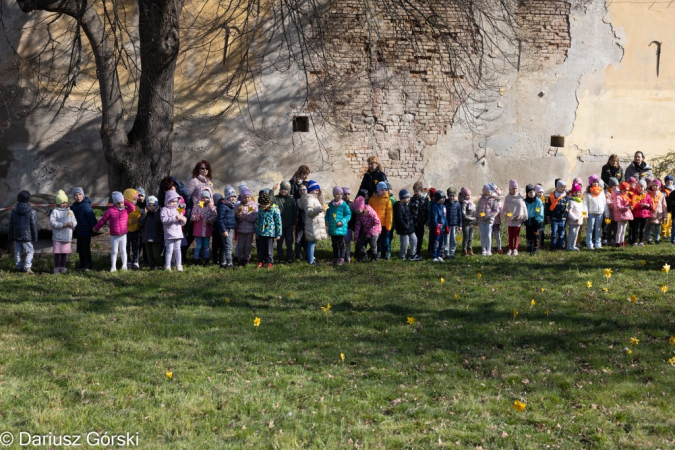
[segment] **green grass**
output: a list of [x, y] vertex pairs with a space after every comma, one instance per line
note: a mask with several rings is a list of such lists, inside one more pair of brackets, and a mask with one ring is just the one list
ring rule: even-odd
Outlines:
[[[96, 261], [101, 270], [83, 274], [24, 276], [10, 272], [13, 263], [5, 255], [0, 266], [0, 431], [66, 434], [139, 432], [140, 449], [302, 448], [482, 448], [486, 449], [597, 448], [635, 449], [675, 447], [675, 368], [666, 361], [675, 354], [667, 339], [675, 333], [673, 294], [660, 292], [667, 279], [660, 266], [675, 262], [670, 244], [637, 249], [544, 253], [538, 256], [461, 258], [451, 263], [407, 263], [396, 261], [315, 268], [300, 264], [259, 271], [251, 267], [234, 272], [188, 266], [186, 273], [144, 272], [109, 274], [107, 257]], [[48, 254], [34, 268], [50, 271]], [[629, 356], [625, 350], [633, 336], [640, 341]], [[511, 407], [516, 399], [528, 405], [521, 413]], [[323, 261], [330, 257], [325, 243], [317, 254]], [[603, 272], [606, 267], [614, 272], [607, 285]], [[640, 299], [634, 303], [628, 300], [633, 293]], [[328, 314], [320, 308], [330, 302]]]

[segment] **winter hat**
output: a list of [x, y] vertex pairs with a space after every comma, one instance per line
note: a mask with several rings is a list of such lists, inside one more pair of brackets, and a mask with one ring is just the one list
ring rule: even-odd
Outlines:
[[579, 184], [581, 187], [582, 183], [582, 179], [579, 177], [577, 177], [573, 179], [573, 185], [575, 184]]
[[591, 174], [593, 175], [589, 176], [588, 181], [589, 185], [591, 185], [595, 182], [597, 182], [600, 180], [598, 176], [595, 174]]
[[387, 186], [388, 185], [384, 182], [378, 182], [376, 186], [376, 192], [379, 193], [380, 191], [388, 189]]
[[647, 188], [647, 184], [645, 180], [641, 180], [637, 183], [640, 185], [645, 189]]
[[224, 198], [227, 199], [231, 197], [236, 197], [236, 192], [234, 188], [230, 186], [226, 186], [224, 189]]
[[311, 192], [318, 190], [320, 190], [320, 186], [316, 181], [310, 180], [308, 183], [307, 187], [307, 191], [308, 193]]
[[562, 187], [566, 187], [567, 185], [565, 181], [561, 179], [559, 180], [558, 180], [556, 184], [556, 188]]
[[518, 189], [518, 184], [516, 180], [513, 179], [509, 181], [509, 190], [514, 189]]
[[653, 182], [655, 178], [651, 176], [646, 176], [644, 179], [646, 182], [648, 186], [651, 182]]
[[527, 194], [532, 191], [535, 191], [535, 186], [532, 184], [528, 184], [526, 187], [526, 194]]
[[261, 190], [259, 193], [258, 203], [261, 205], [267, 205], [271, 204], [270, 196], [269, 195], [265, 190]]
[[200, 198], [210, 198], [212, 197], [211, 192], [209, 189], [204, 189], [201, 191], [201, 195]]
[[464, 196], [465, 197], [470, 197], [471, 195], [471, 191], [466, 187], [461, 187], [460, 192], [460, 194]]
[[73, 196], [78, 193], [84, 196], [84, 193], [83, 188], [80, 187], [76, 187], [72, 189], [71, 195]]
[[433, 198], [435, 196], [436, 190], [435, 188], [431, 187], [430, 187], [428, 191], [430, 199], [431, 198]]
[[484, 189], [488, 190], [490, 192], [494, 192], [498, 189], [497, 188], [496, 184], [491, 182], [484, 185]]
[[[178, 193], [172, 190], [170, 190], [166, 192], [165, 198], [165, 202], [164, 206], [167, 207], [171, 201], [179, 201], [180, 197]], [[114, 194], [116, 193], [113, 193], [113, 200], [114, 198]]]
[[364, 197], [357, 197], [355, 201], [354, 202], [354, 209], [357, 210], [363, 210], [365, 207], [365, 201]]
[[344, 193], [342, 188], [338, 186], [335, 186], [333, 189], [333, 195], [342, 194]]
[[251, 191], [247, 188], [249, 187], [240, 187], [239, 194], [240, 192], [241, 197], [248, 196], [252, 195], [251, 194]]
[[455, 197], [457, 193], [457, 189], [454, 187], [449, 187], [446, 192], [448, 197], [451, 195], [455, 195]]
[[399, 193], [399, 199], [404, 199], [409, 198], [411, 197], [410, 193], [406, 189], [402, 189]]
[[574, 183], [571, 190], [571, 193], [580, 192], [581, 192], [581, 185], [577, 183]]
[[597, 180], [599, 184], [599, 186], [602, 190], [603, 189], [605, 188], [605, 184], [603, 180], [599, 179]]
[[[124, 197], [122, 193], [117, 191], [114, 191], [112, 194], [112, 199], [114, 204], [124, 201]], [[167, 197], [168, 199], [168, 194], [169, 192], [173, 192], [176, 193], [173, 191], [167, 191]]]
[[628, 183], [635, 182], [637, 182], [637, 179], [634, 177], [629, 177], [627, 180]]
[[59, 190], [56, 195], [55, 198], [56, 203], [57, 205], [59, 204], [68, 202], [68, 197], [64, 191], [63, 190]]
[[223, 197], [222, 195], [218, 193], [214, 193], [213, 196], [213, 201], [214, 203], [218, 203]]
[[441, 200], [442, 199], [446, 198], [446, 197], [445, 193], [441, 190], [437, 190], [434, 195], [434, 200], [437, 202]]
[[543, 193], [543, 187], [541, 185], [537, 184], [534, 188], [536, 194], [541, 193]]
[[378, 164], [379, 167], [380, 163], [378, 156], [374, 156], [376, 155], [369, 157], [367, 160], [368, 163], [374, 162], [374, 163]]
[[285, 190], [290, 191], [290, 183], [287, 181], [282, 181], [280, 184], [280, 190]]
[[609, 185], [610, 189], [612, 187], [619, 186], [619, 183], [617, 178], [615, 177], [611, 177], [609, 180]]
[[343, 194], [346, 195], [351, 195], [351, 189], [348, 187], [342, 187]]
[[388, 190], [392, 190], [393, 188], [392, 184], [390, 182], [386, 182], [386, 185]]
[[149, 205], [158, 205], [158, 201], [157, 197], [153, 196], [151, 196], [146, 200], [146, 204]]
[[652, 186], [656, 186], [656, 189], [660, 189], [661, 188], [661, 184], [660, 180], [657, 179], [652, 182]]
[[627, 191], [630, 187], [629, 183], [627, 182], [621, 182], [619, 186], [620, 191]]
[[136, 190], [138, 191], [138, 195], [141, 196], [145, 197], [146, 195], [146, 193], [143, 187], [137, 187]]
[[675, 181], [675, 179], [672, 175], [668, 174], [670, 175], [666, 175], [665, 179], [664, 177], [665, 182], [671, 181]]
[[26, 203], [27, 202], [30, 200], [31, 195], [28, 191], [24, 190], [21, 190], [17, 196], [17, 201], [20, 202]]

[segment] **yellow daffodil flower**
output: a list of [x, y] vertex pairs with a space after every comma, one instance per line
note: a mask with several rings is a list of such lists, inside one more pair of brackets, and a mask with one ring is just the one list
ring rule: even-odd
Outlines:
[[445, 280], [442, 276], [441, 278], [441, 283], [444, 283], [445, 281]]
[[611, 224], [611, 219], [605, 219], [605, 223], [608, 225]]
[[666, 273], [669, 273], [670, 269], [670, 265], [668, 264], [664, 264], [663, 268], [662, 266], [662, 271]]
[[545, 292], [546, 289], [542, 287], [541, 289], [540, 287], [540, 289], [542, 293]]
[[508, 217], [512, 217], [513, 215], [513, 214], [509, 212], [510, 213], [506, 213], [507, 218]]
[[592, 286], [592, 282], [590, 281], [589, 280], [586, 284], [588, 288], [591, 288]]
[[549, 310], [547, 310], [549, 309], [545, 310], [545, 314], [548, 318], [549, 314]]
[[329, 304], [328, 302], [326, 307], [321, 307], [322, 310], [327, 313], [330, 309], [331, 307], [330, 302]]
[[668, 288], [665, 284], [661, 289], [663, 293], [666, 293], [668, 290]]
[[641, 262], [641, 266], [642, 264], [643, 266], [647, 264], [647, 261], [646, 260], [642, 260]]
[[628, 355], [632, 354], [632, 350], [631, 350], [627, 348], [625, 348], [625, 350]]
[[519, 313], [517, 309], [514, 309], [513, 312], [513, 317], [516, 318]]
[[254, 326], [257, 327], [260, 325], [261, 321], [261, 319], [257, 317], [254, 320]]
[[343, 362], [344, 362], [345, 358], [344, 354], [342, 353], [340, 353], [340, 357]]
[[604, 275], [606, 278], [610, 278], [612, 276], [612, 272], [611, 268], [607, 268], [609, 269], [604, 269]]
[[637, 300], [638, 300], [636, 295], [632, 295], [630, 298], [630, 301], [633, 302], [637, 302]]
[[484, 217], [487, 215], [483, 212], [481, 212], [480, 215], [480, 217]]
[[173, 374], [171, 374], [173, 373], [167, 370], [166, 373], [166, 377], [171, 379]]
[[455, 299], [459, 299], [460, 298], [460, 294], [455, 294]]
[[540, 208], [535, 208], [535, 212], [539, 213], [540, 212]]
[[516, 400], [512, 406], [515, 409], [519, 411], [521, 411], [525, 410], [526, 406], [526, 404]]
[[630, 344], [633, 346], [637, 346], [639, 343], [639, 339], [632, 337], [630, 340]]
[[226, 303], [230, 303], [230, 299], [226, 297], [225, 300]]
[[416, 321], [417, 320], [413, 317], [408, 317], [407, 319], [407, 323], [410, 324], [414, 324]]
[[531, 307], [535, 306], [536, 304], [535, 300], [533, 298], [531, 301]]
[[675, 336], [671, 336], [669, 339], [669, 343], [671, 346], [675, 346]]
[[668, 361], [671, 366], [675, 366], [675, 357], [673, 357], [668, 360]]
[[608, 290], [608, 287], [603, 287], [603, 291], [608, 292], [609, 288]]
[[482, 275], [479, 271], [477, 274], [477, 278], [479, 279], [483, 276]]

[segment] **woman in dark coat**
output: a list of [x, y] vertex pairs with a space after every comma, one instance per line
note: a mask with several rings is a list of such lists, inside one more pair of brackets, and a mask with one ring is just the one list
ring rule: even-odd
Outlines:
[[612, 154], [609, 158], [607, 163], [602, 167], [601, 178], [607, 187], [608, 187], [610, 178], [616, 178], [619, 184], [624, 181], [623, 177], [624, 173], [623, 169], [619, 166], [619, 158], [617, 154]]
[[374, 195], [377, 191], [376, 187], [378, 182], [388, 182], [386, 174], [382, 172], [378, 156], [372, 156], [367, 159], [368, 165], [368, 170], [364, 175], [356, 197], [362, 196], [368, 199]]

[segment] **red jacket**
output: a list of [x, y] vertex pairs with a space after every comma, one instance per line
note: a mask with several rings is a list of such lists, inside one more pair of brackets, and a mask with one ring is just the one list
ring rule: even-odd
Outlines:
[[109, 228], [111, 236], [115, 236], [127, 234], [127, 225], [129, 214], [135, 211], [135, 205], [127, 200], [124, 200], [125, 208], [120, 211], [115, 205], [107, 210], [99, 221], [94, 227], [94, 231], [98, 231], [106, 222], [110, 221]]
[[653, 202], [651, 197], [649, 194], [645, 193], [643, 198], [633, 206], [632, 210], [634, 218], [649, 218], [651, 214], [651, 210], [653, 209]]

